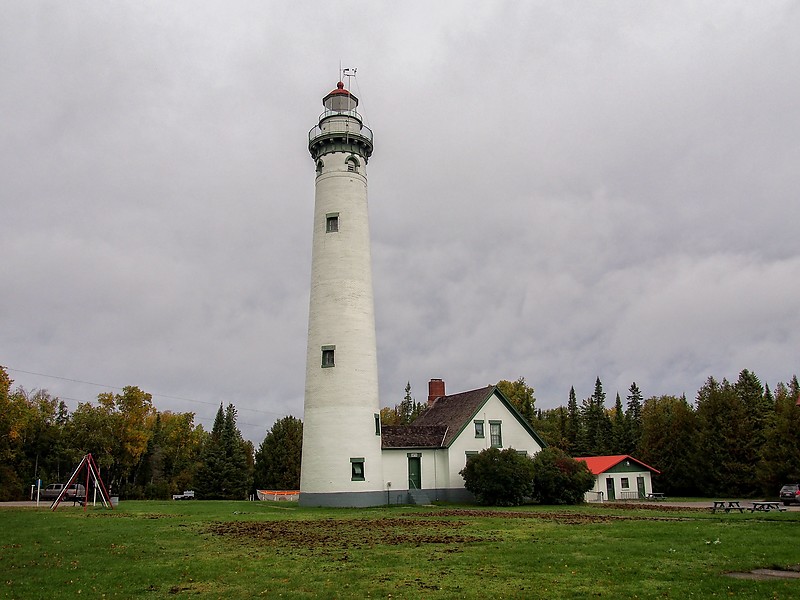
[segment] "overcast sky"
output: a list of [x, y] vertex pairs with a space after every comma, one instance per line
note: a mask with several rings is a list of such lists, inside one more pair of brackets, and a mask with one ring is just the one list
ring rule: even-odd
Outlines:
[[635, 380], [646, 396], [686, 393], [691, 400], [708, 376], [733, 379], [746, 367], [772, 386], [798, 372], [800, 309], [800, 3], [785, 1], [434, 2], [58, 1], [13, 0], [4, 3], [0, 29], [0, 362], [25, 389], [45, 388], [74, 406], [130, 384], [151, 392], [159, 410], [192, 411], [209, 430], [219, 402], [236, 404], [243, 434], [258, 444], [277, 417], [302, 416], [315, 169], [307, 149], [307, 131], [317, 123], [322, 97], [336, 86], [339, 65], [358, 69], [351, 86], [376, 140], [368, 169], [381, 405], [398, 404], [408, 380], [418, 401], [426, 399], [429, 378], [443, 378], [452, 393], [522, 376], [534, 387], [540, 409], [566, 404], [571, 385], [582, 400], [601, 378], [611, 404]]

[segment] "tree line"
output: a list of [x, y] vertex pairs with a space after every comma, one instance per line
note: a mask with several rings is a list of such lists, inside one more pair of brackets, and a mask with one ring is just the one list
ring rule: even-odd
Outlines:
[[[28, 499], [33, 483], [40, 478], [43, 484], [65, 482], [84, 455], [90, 452], [99, 466], [102, 478], [113, 494], [130, 499], [165, 499], [186, 489], [194, 489], [199, 497], [209, 499], [244, 499], [256, 489], [281, 485], [278, 489], [297, 489], [299, 485], [299, 450], [302, 438], [302, 423], [292, 416], [277, 421], [256, 453], [252, 442], [243, 438], [236, 424], [237, 412], [233, 404], [220, 405], [210, 432], [195, 422], [194, 412], [157, 411], [152, 401], [152, 395], [135, 386], [124, 387], [120, 393], [100, 393], [95, 402], [79, 403], [71, 413], [66, 404], [45, 390], [28, 391], [21, 387], [14, 388], [6, 369], [0, 366], [0, 500]], [[280, 457], [289, 448], [297, 448], [298, 457], [294, 462]]]
[[768, 385], [763, 385], [754, 372], [744, 369], [735, 382], [709, 377], [691, 402], [684, 396], [661, 395], [645, 398], [636, 383], [632, 383], [624, 401], [617, 392], [613, 407], [608, 407], [602, 383], [598, 376], [592, 395], [578, 403], [574, 388], [570, 389], [566, 406], [544, 410], [535, 410], [534, 390], [521, 378], [513, 382], [504, 380], [497, 385], [550, 446], [560, 448], [573, 457], [628, 454], [659, 470], [661, 474], [654, 478], [654, 489], [675, 496], [775, 496], [783, 483], [800, 481], [800, 385], [795, 375], [786, 383], [778, 383], [772, 391]]

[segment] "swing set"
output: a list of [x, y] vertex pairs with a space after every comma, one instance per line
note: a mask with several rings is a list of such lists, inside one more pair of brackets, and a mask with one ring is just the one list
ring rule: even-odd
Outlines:
[[[96, 504], [98, 491], [99, 491], [103, 506], [113, 510], [113, 504], [110, 496], [100, 476], [99, 469], [90, 452], [84, 456], [68, 481], [52, 504], [50, 508], [53, 512], [57, 508], [62, 501], [66, 499], [75, 502], [81, 502], [85, 512], [88, 505], [88, 492], [90, 489], [90, 480], [93, 484], [94, 496], [94, 501]], [[76, 496], [72, 497], [67, 497], [67, 493], [73, 483], [78, 484], [75, 488], [76, 492]], [[77, 495], [80, 489], [80, 484], [85, 481], [83, 497]], [[81, 477], [85, 470], [85, 478]]]

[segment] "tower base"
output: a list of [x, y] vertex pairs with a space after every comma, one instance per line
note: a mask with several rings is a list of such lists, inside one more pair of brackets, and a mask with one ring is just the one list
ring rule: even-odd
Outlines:
[[301, 492], [299, 498], [299, 505], [307, 507], [338, 507], [342, 508], [347, 507], [364, 507], [383, 506], [388, 504], [387, 493], [382, 491], [348, 492], [320, 493]]

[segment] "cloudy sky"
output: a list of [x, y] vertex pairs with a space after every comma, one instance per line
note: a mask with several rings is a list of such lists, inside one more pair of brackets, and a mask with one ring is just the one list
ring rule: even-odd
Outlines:
[[734, 379], [746, 367], [772, 386], [796, 374], [800, 331], [800, 3], [787, 1], [675, 2], [480, 2], [436, 2], [92, 1], [10, 0], [0, 21], [0, 362], [25, 389], [44, 388], [75, 405], [130, 384], [151, 392], [159, 410], [190, 411], [209, 429], [220, 401], [237, 405], [243, 434], [258, 443], [277, 417], [302, 414], [315, 167], [307, 151], [307, 134], [322, 110], [321, 99], [337, 83], [339, 66], [358, 69], [350, 85], [376, 138], [369, 182], [381, 405], [396, 405], [408, 380], [418, 401], [426, 397], [429, 378], [443, 378], [452, 393], [522, 376], [535, 388], [539, 408], [564, 405], [571, 385], [581, 399], [589, 395], [599, 375], [611, 403], [636, 380], [645, 395], [695, 393], [709, 375]]

